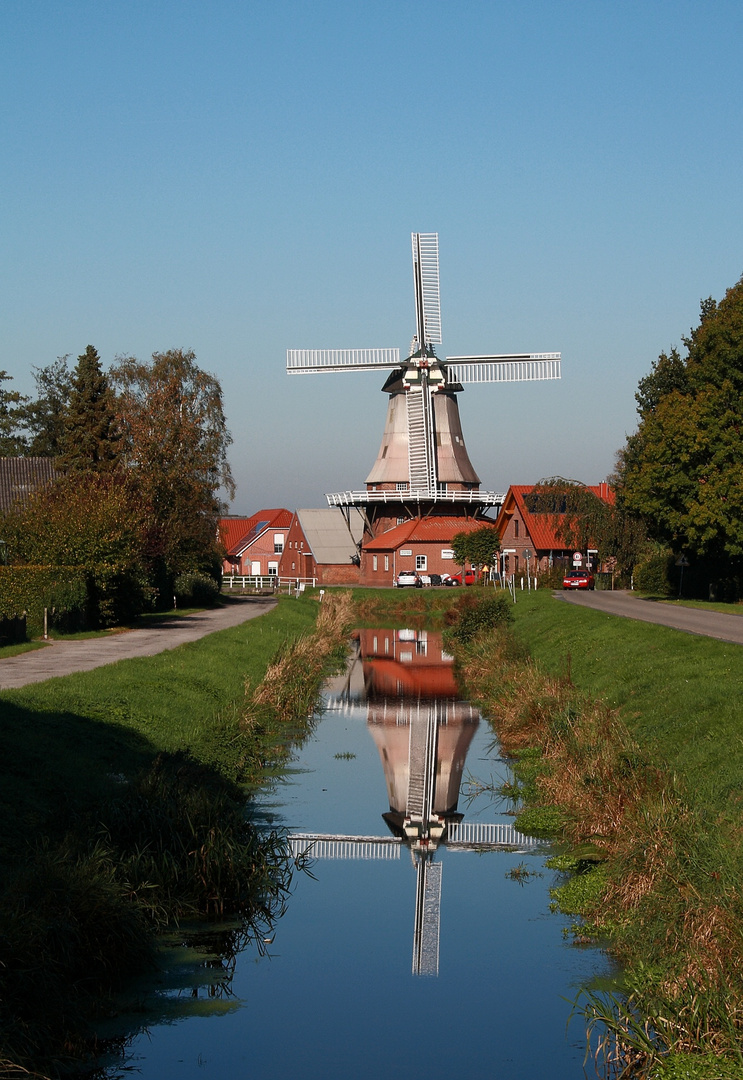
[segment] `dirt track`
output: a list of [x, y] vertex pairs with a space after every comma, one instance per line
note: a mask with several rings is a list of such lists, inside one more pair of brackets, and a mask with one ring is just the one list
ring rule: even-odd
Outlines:
[[231, 598], [223, 607], [178, 618], [169, 618], [143, 629], [127, 630], [96, 638], [73, 641], [52, 641], [43, 648], [5, 659], [0, 660], [0, 690], [16, 688], [81, 671], [86, 671], [121, 660], [154, 655], [215, 632], [235, 626], [265, 613], [275, 605], [275, 601]]

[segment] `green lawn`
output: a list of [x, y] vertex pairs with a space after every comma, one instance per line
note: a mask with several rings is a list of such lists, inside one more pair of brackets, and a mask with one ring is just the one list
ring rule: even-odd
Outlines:
[[637, 741], [679, 776], [691, 802], [715, 819], [726, 819], [736, 826], [743, 798], [743, 647], [564, 603], [545, 590], [518, 596], [514, 609], [516, 635], [527, 645], [534, 659], [554, 674], [570, 674], [576, 685], [618, 708]]
[[19, 689], [0, 692], [0, 810], [3, 826], [0, 853], [11, 854], [21, 836], [32, 841], [38, 830], [47, 828], [51, 815], [101, 799], [120, 774], [129, 775], [148, 764], [160, 750], [188, 749], [205, 762], [229, 769], [235, 735], [235, 719], [243, 700], [246, 678], [256, 685], [281, 643], [313, 627], [318, 607], [310, 598], [284, 600], [269, 614], [150, 658], [134, 659]]

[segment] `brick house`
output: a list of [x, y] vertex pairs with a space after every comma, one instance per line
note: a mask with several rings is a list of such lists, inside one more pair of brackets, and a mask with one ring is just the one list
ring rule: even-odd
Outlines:
[[223, 572], [228, 575], [271, 576], [278, 575], [280, 559], [285, 547], [292, 516], [290, 511], [281, 508], [262, 510], [248, 518], [230, 517], [221, 519], [219, 527], [220, 539], [226, 551], [226, 555], [223, 561]]
[[363, 533], [364, 523], [360, 510], [352, 509], [347, 520], [339, 508], [297, 510], [293, 516], [279, 568], [280, 577], [315, 581], [320, 585], [358, 585], [360, 576], [359, 550]]
[[493, 522], [488, 520], [447, 516], [417, 518], [404, 522], [366, 542], [362, 550], [360, 584], [367, 586], [388, 586], [393, 584], [397, 574], [404, 570], [416, 571], [421, 574], [455, 574], [461, 569], [455, 562], [451, 546], [454, 534], [473, 531]]
[[[557, 536], [560, 520], [550, 513], [529, 511], [526, 500], [533, 490], [534, 485], [514, 485], [509, 488], [503, 505], [495, 523], [499, 536], [503, 560], [502, 565], [507, 577], [526, 571], [528, 564], [523, 552], [529, 550], [529, 572], [537, 575], [546, 571], [558, 560], [572, 565], [575, 551], [566, 548], [563, 540]], [[588, 487], [597, 497], [610, 504], [614, 503], [614, 492], [606, 482]], [[590, 557], [588, 552], [581, 552], [581, 558], [583, 566]]]

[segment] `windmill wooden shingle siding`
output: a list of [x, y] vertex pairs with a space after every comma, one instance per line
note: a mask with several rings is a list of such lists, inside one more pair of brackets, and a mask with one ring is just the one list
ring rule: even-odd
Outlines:
[[393, 369], [382, 388], [390, 397], [380, 452], [366, 480], [366, 489], [326, 495], [331, 506], [364, 508], [369, 539], [397, 525], [399, 521], [431, 513], [462, 517], [478, 517], [503, 502], [503, 494], [480, 490], [480, 479], [470, 461], [463, 438], [457, 396], [464, 389], [462, 384], [560, 379], [560, 353], [499, 354], [437, 358], [434, 346], [441, 342], [438, 241], [437, 233], [412, 233], [412, 245], [416, 332], [405, 361], [396, 348], [303, 350], [287, 350], [287, 372], [293, 374]]
[[43, 457], [1, 457], [0, 462], [0, 513], [5, 512], [15, 505], [25, 505], [33, 492], [54, 482], [60, 475], [55, 465], [55, 459]]

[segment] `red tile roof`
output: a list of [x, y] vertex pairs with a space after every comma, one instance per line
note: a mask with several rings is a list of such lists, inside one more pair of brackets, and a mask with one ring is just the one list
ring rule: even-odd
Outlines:
[[293, 516], [290, 511], [282, 508], [262, 510], [248, 518], [237, 517], [221, 519], [219, 525], [220, 538], [228, 554], [241, 551], [251, 543], [268, 528], [278, 529], [289, 528]]
[[[556, 535], [562, 519], [548, 513], [532, 513], [527, 507], [525, 499], [533, 490], [535, 485], [512, 485], [509, 489], [502, 509], [496, 522], [496, 526], [502, 536], [516, 508], [536, 550], [565, 550], [565, 541]], [[607, 483], [594, 486], [587, 486], [596, 496], [611, 505], [615, 503], [615, 494]]]
[[429, 517], [425, 518], [416, 518], [399, 525], [364, 544], [364, 551], [379, 551], [395, 549], [403, 544], [415, 542], [451, 543], [453, 536], [458, 533], [472, 531], [488, 524], [496, 524], [482, 519], [478, 520], [448, 517]]

